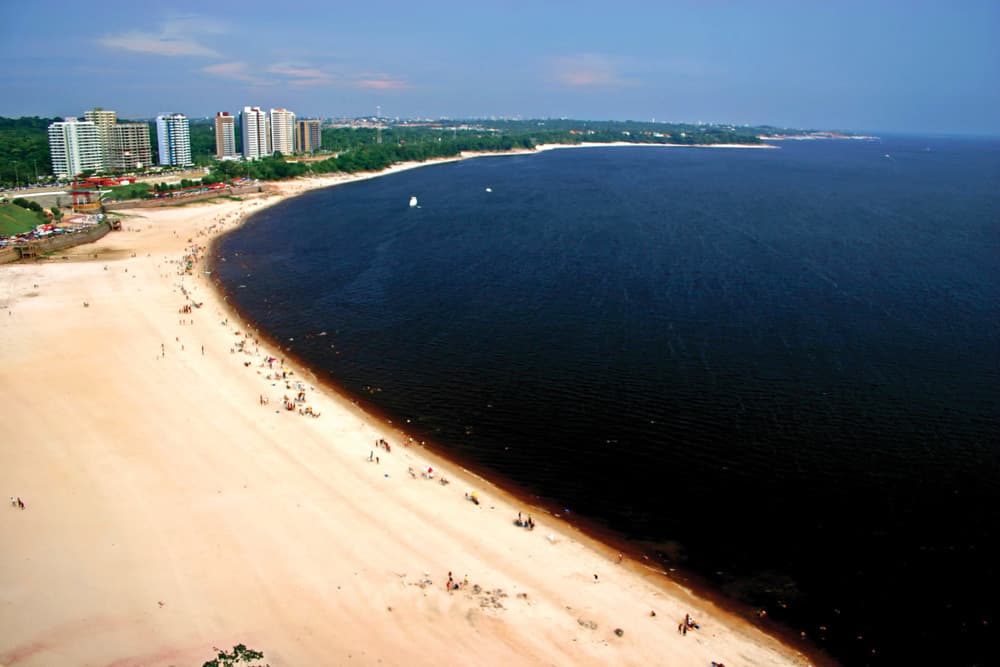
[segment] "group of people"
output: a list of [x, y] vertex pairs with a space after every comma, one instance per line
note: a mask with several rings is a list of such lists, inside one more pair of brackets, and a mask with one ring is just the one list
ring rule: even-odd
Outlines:
[[453, 590], [458, 590], [463, 587], [469, 585], [468, 575], [466, 575], [462, 584], [456, 582], [451, 571], [448, 571], [448, 581], [446, 585], [446, 590], [452, 591]]
[[11, 496], [10, 499], [12, 506], [22, 510], [26, 507], [24, 501], [19, 497]]
[[691, 618], [690, 614], [685, 614], [684, 618], [678, 626], [678, 632], [683, 635], [686, 635], [689, 629], [691, 630], [696, 629], [700, 629], [700, 625], [692, 618]]
[[535, 526], [533, 519], [529, 513], [526, 519], [522, 519], [522, 513], [518, 511], [518, 516], [515, 521], [515, 525], [519, 527], [523, 527], [528, 530], [534, 530]]

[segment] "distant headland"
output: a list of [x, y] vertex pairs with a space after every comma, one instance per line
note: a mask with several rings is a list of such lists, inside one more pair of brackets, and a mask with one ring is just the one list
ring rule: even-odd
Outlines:
[[[219, 117], [189, 118], [180, 113], [154, 119], [119, 120], [113, 110], [97, 109], [85, 113], [86, 121], [36, 117], [0, 118], [0, 188], [15, 189], [64, 184], [70, 179], [63, 165], [54, 165], [66, 156], [52, 142], [67, 131], [79, 132], [108, 119], [109, 135], [122, 136], [94, 155], [108, 155], [82, 171], [83, 176], [163, 177], [164, 182], [176, 181], [178, 172], [198, 166], [201, 184], [229, 182], [238, 177], [272, 181], [296, 176], [377, 171], [396, 163], [454, 157], [471, 152], [507, 152], [517, 150], [534, 150], [537, 146], [624, 143], [693, 146], [758, 146], [768, 141], [826, 139], [873, 139], [869, 136], [837, 131], [729, 124], [681, 123], [650, 121], [602, 121], [559, 118], [529, 119], [403, 119], [378, 116], [300, 120], [310, 141], [268, 143], [276, 148], [243, 159], [245, 138], [237, 120], [242, 118], [221, 111]], [[183, 130], [175, 133], [184, 146], [160, 147], [158, 126], [172, 123]], [[175, 161], [163, 159], [162, 150], [184, 157]], [[220, 129], [231, 140], [220, 149]], [[296, 118], [293, 113], [283, 109], [272, 112]], [[115, 160], [116, 147], [122, 147], [123, 158]], [[93, 131], [95, 141], [101, 142], [99, 128]], [[291, 146], [288, 150], [279, 150], [278, 144]]]

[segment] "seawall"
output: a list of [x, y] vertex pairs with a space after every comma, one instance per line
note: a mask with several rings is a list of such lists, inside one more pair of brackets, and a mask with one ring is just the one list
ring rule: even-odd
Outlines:
[[8, 263], [29, 258], [36, 258], [50, 252], [93, 242], [105, 236], [111, 230], [108, 222], [101, 222], [87, 229], [69, 234], [63, 234], [26, 242], [0, 249], [0, 264]]

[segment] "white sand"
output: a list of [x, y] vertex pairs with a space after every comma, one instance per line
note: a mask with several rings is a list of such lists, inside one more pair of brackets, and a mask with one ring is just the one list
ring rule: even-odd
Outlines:
[[[307, 384], [307, 404], [322, 415], [315, 419], [282, 409], [282, 395], [296, 396], [260, 360], [270, 351], [246, 341], [248, 354], [230, 351], [246, 331], [211, 288], [200, 266], [189, 276], [178, 275], [184, 249], [291, 193], [350, 179], [336, 177], [282, 185], [285, 195], [253, 200], [132, 211], [122, 231], [65, 253], [73, 259], [0, 267], [0, 425], [0, 494], [22, 497], [27, 508], [0, 511], [0, 665], [200, 665], [220, 649], [242, 643], [264, 652], [271, 667], [315, 665], [709, 665], [712, 660], [731, 666], [806, 664], [806, 659], [750, 626], [628, 561], [618, 565], [616, 555], [548, 516], [537, 515], [533, 533], [511, 525], [521, 507], [497, 489], [416, 447], [403, 447], [402, 435], [314, 384], [308, 370], [285, 368]], [[681, 637], [676, 627], [688, 612], [702, 627]], [[376, 451], [381, 463], [367, 461], [380, 436], [391, 442], [392, 452]], [[444, 589], [449, 571], [471, 585], [450, 593]], [[185, 315], [182, 288], [203, 307]], [[437, 473], [433, 481], [407, 473], [431, 465]], [[478, 507], [463, 497], [473, 490], [483, 502]]]

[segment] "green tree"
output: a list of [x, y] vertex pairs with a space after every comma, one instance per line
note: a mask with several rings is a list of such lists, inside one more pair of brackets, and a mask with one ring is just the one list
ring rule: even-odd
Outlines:
[[249, 649], [243, 644], [235, 645], [231, 653], [213, 647], [218, 653], [217, 657], [210, 661], [204, 663], [203, 667], [236, 667], [240, 666], [251, 667], [269, 667], [269, 665], [255, 662], [263, 659], [263, 653], [255, 650]]
[[46, 177], [51, 174], [51, 167], [47, 129], [49, 125], [59, 119], [34, 117], [8, 118], [0, 118], [0, 185], [26, 184], [34, 181], [36, 173], [40, 177]]

